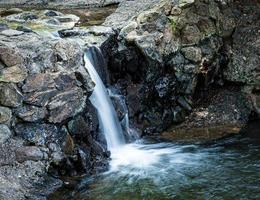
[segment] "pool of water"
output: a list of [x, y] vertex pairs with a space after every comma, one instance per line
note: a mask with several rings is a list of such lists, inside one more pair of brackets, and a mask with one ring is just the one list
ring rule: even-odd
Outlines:
[[110, 163], [110, 170], [97, 176], [87, 178], [82, 180], [73, 191], [64, 189], [52, 195], [49, 199], [105, 200], [196, 200], [212, 199], [217, 200], [260, 200], [260, 144], [259, 139], [260, 131], [259, 127], [253, 130], [259, 138], [252, 137], [237, 136], [219, 141], [213, 144], [201, 145], [190, 145], [162, 142], [154, 142], [146, 140], [140, 140], [133, 144], [129, 144], [112, 153], [112, 159]]

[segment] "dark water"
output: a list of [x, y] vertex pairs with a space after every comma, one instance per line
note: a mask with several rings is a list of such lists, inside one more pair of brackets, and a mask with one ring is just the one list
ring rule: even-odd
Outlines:
[[52, 195], [51, 199], [63, 199], [67, 200], [71, 199], [84, 200], [167, 200], [175, 199], [180, 200], [202, 200], [206, 199], [223, 200], [260, 200], [260, 136], [259, 121], [251, 127], [249, 136], [237, 136], [219, 141], [213, 144], [203, 145], [185, 145], [170, 143], [153, 143], [149, 141], [140, 141], [136, 144], [127, 145], [118, 152], [118, 155], [114, 155], [111, 164], [111, 170], [98, 176], [82, 180], [76, 188], [72, 191], [67, 191], [64, 189]]

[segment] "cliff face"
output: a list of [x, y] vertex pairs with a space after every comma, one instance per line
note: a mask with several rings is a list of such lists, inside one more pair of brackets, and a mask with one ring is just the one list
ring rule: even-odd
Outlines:
[[[149, 4], [145, 1], [131, 2], [123, 2], [115, 13], [108, 17], [104, 24], [112, 26], [119, 31], [117, 45], [114, 49], [110, 62], [111, 78], [118, 83], [127, 96], [131, 116], [136, 126], [138, 126], [148, 134], [160, 132], [175, 124], [185, 121], [185, 117], [193, 112], [191, 119], [181, 128], [216, 126], [228, 124], [236, 126], [247, 123], [251, 114], [258, 111], [254, 104], [254, 99], [259, 87], [259, 38], [258, 34], [259, 20], [259, 5], [254, 1], [249, 2], [245, 1], [240, 2], [226, 1], [154, 1]], [[133, 5], [144, 2], [144, 10], [139, 10], [138, 6], [132, 9]], [[123, 22], [119, 19], [125, 17]]]

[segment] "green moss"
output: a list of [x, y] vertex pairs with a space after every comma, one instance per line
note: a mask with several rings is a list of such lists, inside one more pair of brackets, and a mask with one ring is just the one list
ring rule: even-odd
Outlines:
[[176, 35], [178, 31], [178, 26], [177, 28], [178, 24], [178, 17], [174, 16], [171, 16], [167, 18], [170, 20], [170, 21], [172, 29], [173, 34]]

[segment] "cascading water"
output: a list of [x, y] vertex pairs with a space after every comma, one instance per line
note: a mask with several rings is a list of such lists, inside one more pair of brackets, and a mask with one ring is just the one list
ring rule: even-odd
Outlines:
[[[73, 192], [62, 194], [60, 199], [69, 200], [73, 199], [82, 200], [98, 200], [102, 199], [111, 200], [159, 200], [188, 199], [198, 200], [205, 199], [260, 199], [260, 191], [258, 186], [260, 178], [260, 144], [248, 138], [232, 138], [219, 143], [208, 146], [190, 145], [183, 145], [172, 143], [153, 141], [147, 139], [139, 140], [130, 144], [125, 144], [124, 135], [114, 108], [107, 91], [92, 63], [103, 65], [98, 62], [93, 62], [94, 52], [89, 51], [85, 56], [85, 62], [86, 68], [96, 85], [93, 93], [90, 99], [93, 105], [97, 108], [99, 116], [99, 123], [106, 138], [111, 155], [110, 168], [107, 172], [91, 177], [82, 180], [81, 182]], [[118, 98], [117, 101], [123, 100], [122, 96], [118, 95], [114, 93], [110, 93], [112, 98]], [[127, 111], [124, 117], [127, 118]], [[54, 196], [53, 200], [58, 199]]]
[[109, 150], [114, 151], [120, 147], [118, 146], [120, 146], [125, 143], [125, 142], [122, 129], [117, 117], [115, 110], [109, 97], [106, 89], [102, 81], [90, 60], [91, 60], [91, 52], [89, 51], [84, 55], [85, 66], [95, 84], [95, 87], [93, 92], [91, 96], [90, 95], [90, 100], [93, 105], [97, 110], [100, 124], [100, 128], [102, 132], [105, 136]]

